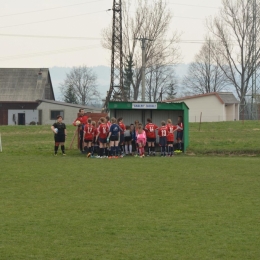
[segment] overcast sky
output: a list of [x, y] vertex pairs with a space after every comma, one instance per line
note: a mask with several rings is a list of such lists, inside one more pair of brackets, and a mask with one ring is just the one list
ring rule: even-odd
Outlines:
[[[110, 66], [110, 52], [102, 48], [100, 43], [101, 37], [101, 30], [111, 22], [113, 13], [106, 10], [112, 8], [113, 0], [46, 0], [42, 1], [30, 0], [0, 0], [0, 67], [51, 67], [55, 66], [66, 67], [78, 66], [84, 64], [88, 66], [94, 66], [103, 65]], [[218, 9], [221, 5], [221, 0], [168, 0], [169, 4], [174, 16], [171, 25], [171, 29], [182, 33], [180, 45], [183, 58], [182, 63], [190, 63], [200, 48], [206, 32], [205, 25], [205, 21], [206, 17], [213, 16], [218, 12]]]

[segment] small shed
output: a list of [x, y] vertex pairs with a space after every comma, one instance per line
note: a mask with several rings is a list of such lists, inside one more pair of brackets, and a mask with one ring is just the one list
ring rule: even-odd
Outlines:
[[162, 120], [167, 121], [167, 119], [172, 119], [173, 124], [177, 124], [177, 120], [178, 116], [182, 116], [184, 125], [184, 136], [183, 140], [184, 144], [183, 146], [185, 152], [189, 144], [189, 109], [184, 102], [176, 103], [162, 103], [140, 102], [123, 102], [111, 101], [108, 105], [110, 116], [117, 118], [122, 117], [125, 124], [129, 125], [137, 120], [145, 125], [147, 118], [151, 118], [156, 125], [160, 126]]

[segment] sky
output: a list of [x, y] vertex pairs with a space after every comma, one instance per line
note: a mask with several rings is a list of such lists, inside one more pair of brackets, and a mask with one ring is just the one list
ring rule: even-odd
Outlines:
[[[1, 44], [0, 53], [0, 67], [17, 68], [45, 68], [57, 66], [60, 67], [70, 67], [84, 65], [91, 66], [100, 66], [98, 65], [110, 66], [110, 52], [102, 48], [101, 43], [101, 32], [112, 20], [112, 12], [107, 10], [112, 8], [113, 0], [46, 0], [42, 1], [30, 0], [0, 0], [0, 40]], [[170, 25], [170, 30], [181, 32], [181, 40], [179, 44], [182, 55], [181, 63], [188, 63], [193, 61], [195, 55], [201, 47], [206, 33], [206, 25], [205, 21], [207, 17], [217, 14], [221, 5], [221, 0], [168, 0], [169, 6], [173, 14], [173, 18]]]

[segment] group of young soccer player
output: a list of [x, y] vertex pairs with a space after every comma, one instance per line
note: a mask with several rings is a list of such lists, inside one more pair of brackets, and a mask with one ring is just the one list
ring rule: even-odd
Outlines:
[[[174, 147], [175, 133], [180, 151], [182, 149], [183, 127], [182, 117], [179, 115], [177, 125], [173, 125], [171, 119], [161, 122], [161, 127], [154, 124], [150, 118], [147, 119], [147, 123], [145, 126], [137, 120], [133, 124], [126, 126], [123, 121], [123, 117], [117, 118], [119, 119], [113, 118], [106, 117], [101, 117], [97, 123], [89, 118], [84, 118], [82, 113], [82, 118], [78, 118], [74, 121], [73, 125], [80, 127], [80, 141], [81, 143], [80, 148], [83, 153], [87, 154], [87, 157], [98, 158], [115, 158], [122, 157], [126, 155], [131, 155], [143, 157], [145, 156], [145, 148], [147, 144], [147, 156], [156, 156], [155, 147], [157, 134], [159, 137], [160, 155], [164, 157], [169, 156], [170, 157], [174, 155]], [[84, 119], [88, 121], [85, 124], [81, 121]]]

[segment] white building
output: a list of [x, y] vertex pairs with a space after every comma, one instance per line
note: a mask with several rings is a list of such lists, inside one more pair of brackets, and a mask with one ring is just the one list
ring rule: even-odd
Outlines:
[[235, 97], [233, 93], [229, 92], [214, 92], [205, 94], [190, 96], [164, 101], [167, 102], [185, 102], [189, 109], [189, 122], [199, 122], [201, 117], [201, 122], [209, 122], [228, 121], [232, 121], [239, 120], [239, 101]]
[[81, 105], [62, 102], [50, 100], [38, 100], [39, 104], [40, 105], [36, 108], [39, 112], [39, 123], [43, 125], [49, 124], [53, 124], [56, 120], [57, 115], [61, 115], [63, 118], [63, 122], [67, 124], [72, 124], [72, 123], [75, 119], [77, 115], [77, 114], [81, 108], [87, 113], [99, 113], [101, 112], [101, 108], [97, 108], [84, 106]]

